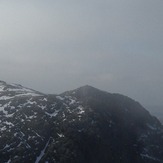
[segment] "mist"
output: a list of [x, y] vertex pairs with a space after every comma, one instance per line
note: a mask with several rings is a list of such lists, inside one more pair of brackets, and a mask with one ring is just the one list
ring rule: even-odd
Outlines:
[[127, 95], [145, 105], [162, 105], [163, 97], [163, 77], [162, 73], [163, 67], [163, 57], [162, 53], [163, 49], [163, 1], [157, 0], [146, 0], [142, 1], [138, 0], [131, 1], [127, 0], [119, 0], [115, 1], [111, 0], [103, 0], [99, 1], [95, 0], [82, 0], [77, 1], [73, 0], [67, 1], [63, 0], [59, 1], [46, 0], [26, 1], [14, 0], [0, 1], [0, 18], [1, 22], [0, 29], [0, 79], [12, 83], [18, 83], [23, 85], [45, 93], [60, 93], [66, 90], [70, 90], [87, 84], [109, 92], [115, 92]]

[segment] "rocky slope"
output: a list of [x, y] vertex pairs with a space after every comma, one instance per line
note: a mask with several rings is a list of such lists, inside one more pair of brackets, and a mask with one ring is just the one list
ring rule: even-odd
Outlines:
[[8, 84], [2, 81], [0, 83], [0, 162], [13, 163], [27, 163], [31, 162], [36, 163], [110, 163], [159, 163], [163, 162], [163, 127], [157, 119], [149, 114], [139, 103], [125, 96], [117, 94], [112, 94], [98, 90], [90, 86], [86, 86], [58, 95], [46, 95], [36, 91], [14, 84]]

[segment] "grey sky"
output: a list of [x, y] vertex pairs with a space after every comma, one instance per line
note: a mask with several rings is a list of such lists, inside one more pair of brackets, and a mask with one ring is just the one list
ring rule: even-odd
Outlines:
[[76, 88], [80, 86], [88, 84], [110, 92], [118, 92], [129, 96], [139, 101], [143, 104], [157, 104], [161, 105], [163, 100], [163, 35], [163, 1], [161, 0], [82, 0], [62, 0], [58, 1], [50, 0], [42, 1], [44, 0], [1, 0], [0, 5], [0, 78], [8, 82], [21, 84], [46, 93], [60, 93], [64, 91]]

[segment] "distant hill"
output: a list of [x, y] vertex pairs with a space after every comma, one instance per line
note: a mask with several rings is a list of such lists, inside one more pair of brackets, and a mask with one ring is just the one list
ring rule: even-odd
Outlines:
[[15, 163], [89, 163], [159, 163], [163, 162], [163, 127], [157, 118], [153, 116], [137, 102], [125, 96], [118, 94], [113, 94], [105, 92], [89, 86], [84, 86], [71, 91], [68, 91], [59, 95], [49, 95], [15, 84], [9, 84], [0, 80], [0, 162]]
[[163, 104], [162, 106], [160, 105], [146, 105], [147, 110], [149, 110], [151, 114], [152, 114], [158, 118], [163, 125]]

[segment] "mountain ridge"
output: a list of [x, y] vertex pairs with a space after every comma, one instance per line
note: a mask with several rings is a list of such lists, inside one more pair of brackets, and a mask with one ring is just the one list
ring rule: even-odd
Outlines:
[[22, 162], [32, 162], [39, 163], [43, 162], [50, 163], [84, 163], [82, 162], [88, 163], [92, 162], [97, 163], [106, 163], [110, 162], [121, 163], [147, 163], [161, 163], [163, 160], [163, 127], [159, 121], [154, 117], [137, 102], [128, 97], [123, 95], [105, 92], [88, 85], [57, 95], [53, 95], [43, 94], [31, 89], [26, 88], [20, 85], [14, 84], [8, 84], [5, 82], [0, 82], [0, 162], [7, 162], [11, 163]]

